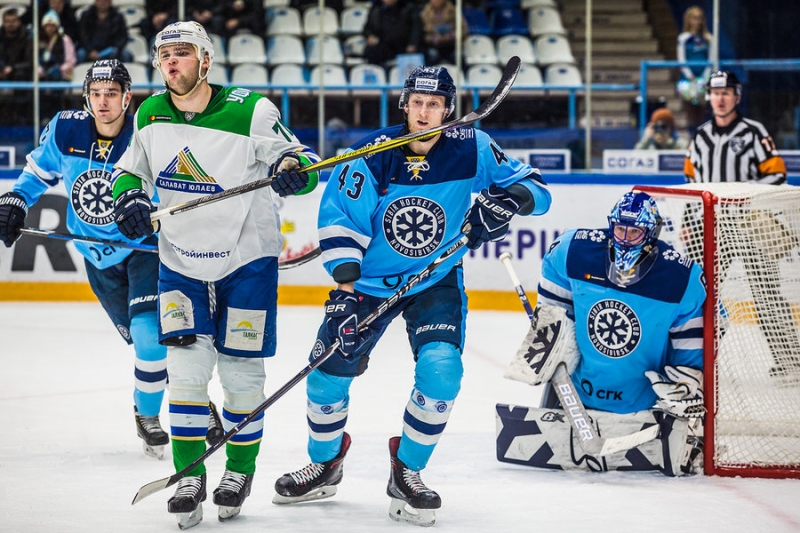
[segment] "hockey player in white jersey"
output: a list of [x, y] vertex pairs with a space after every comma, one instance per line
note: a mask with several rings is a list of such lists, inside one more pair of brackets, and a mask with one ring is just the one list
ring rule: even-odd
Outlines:
[[[178, 472], [205, 453], [205, 437], [208, 418], [208, 384], [215, 366], [224, 392], [222, 420], [226, 432], [264, 401], [265, 359], [275, 354], [278, 262], [283, 242], [274, 193], [282, 197], [309, 192], [316, 186], [318, 174], [302, 172], [302, 167], [320, 159], [282, 124], [278, 110], [267, 98], [245, 89], [210, 85], [206, 80], [214, 58], [214, 46], [202, 26], [195, 22], [177, 22], [166, 27], [155, 37], [153, 61], [167, 88], [144, 101], [136, 114], [130, 147], [117, 163], [113, 187], [116, 222], [123, 233], [132, 239], [153, 233], [151, 194], [156, 189], [163, 208], [274, 175], [272, 186], [163, 219], [160, 226], [159, 249], [160, 256], [159, 285], [160, 342], [168, 346], [169, 398], [173, 460]], [[213, 495], [220, 521], [237, 517], [251, 487], [263, 431], [263, 415], [232, 437], [226, 446], [227, 460], [224, 474]], [[175, 494], [168, 502], [168, 511], [177, 515], [180, 528], [192, 527], [202, 520], [202, 503], [206, 497], [206, 468], [202, 463], [179, 481]]]
[[[42, 132], [39, 146], [27, 156], [27, 163], [10, 192], [0, 196], [0, 239], [8, 248], [19, 238], [28, 210], [52, 187], [64, 186], [68, 195], [66, 225], [71, 234], [112, 241], [127, 241], [113, 222], [113, 200], [111, 196], [111, 170], [127, 146], [133, 130], [133, 116], [125, 113], [131, 101], [131, 78], [125, 66], [117, 60], [98, 60], [85, 73], [83, 85], [85, 110], [65, 110], [58, 113]], [[146, 454], [161, 458], [169, 437], [160, 425], [159, 414], [167, 380], [166, 349], [158, 344], [157, 311], [156, 303], [158, 268], [158, 255], [147, 252], [75, 240], [75, 248], [85, 257], [85, 266], [90, 286], [123, 339], [135, 349], [134, 420]], [[154, 245], [158, 240], [153, 236], [135, 240]]]
[[[658, 239], [662, 221], [655, 202], [645, 193], [626, 193], [610, 212], [608, 229], [572, 229], [557, 238], [544, 258], [538, 292], [538, 320], [515, 357], [506, 377], [546, 387], [541, 409], [512, 409], [498, 404], [499, 429], [497, 447], [498, 460], [547, 468], [579, 469], [660, 470], [669, 476], [687, 473], [700, 450], [699, 432], [703, 413], [703, 306], [706, 294], [701, 267]], [[549, 382], [559, 362], [566, 364], [579, 396], [604, 435], [629, 434], [656, 423], [661, 425], [661, 438], [634, 449], [601, 458], [585, 457], [574, 441]], [[525, 447], [511, 445], [524, 435], [541, 435], [527, 440]]]
[[[503, 239], [512, 215], [540, 215], [549, 209], [551, 197], [538, 171], [507, 156], [486, 133], [466, 126], [408, 145], [336, 166], [322, 197], [318, 222], [323, 263], [337, 285], [326, 304], [326, 314], [311, 355], [312, 360], [338, 340], [341, 348], [307, 376], [309, 442], [310, 465], [277, 479], [274, 503], [281, 504], [331, 497], [342, 478], [343, 461], [352, 440], [344, 430], [349, 409], [349, 390], [353, 379], [366, 371], [370, 356], [380, 356], [374, 347], [391, 321], [403, 315], [415, 363], [415, 382], [403, 414], [402, 435], [389, 439], [390, 471], [387, 493], [390, 497], [390, 518], [431, 526], [442, 498], [422, 482], [421, 475], [443, 432], [460, 388], [467, 307], [461, 263], [464, 247], [371, 324], [364, 338], [358, 333], [356, 324], [380, 305], [404, 283], [427, 266], [466, 232], [470, 249], [479, 247], [486, 241]], [[352, 146], [355, 150], [367, 144], [439, 126], [454, 108], [456, 93], [454, 82], [445, 68], [418, 68], [406, 79], [399, 103], [406, 116], [406, 123], [378, 131]], [[473, 204], [472, 193], [480, 193]]]

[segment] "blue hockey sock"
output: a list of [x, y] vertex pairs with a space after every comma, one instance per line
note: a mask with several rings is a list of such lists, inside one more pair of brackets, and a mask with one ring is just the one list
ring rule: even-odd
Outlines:
[[159, 414], [167, 381], [166, 356], [166, 347], [158, 344], [158, 319], [156, 311], [148, 311], [134, 316], [131, 320], [130, 331], [133, 340], [136, 356], [134, 373], [135, 377], [134, 402], [141, 416], [155, 416]]

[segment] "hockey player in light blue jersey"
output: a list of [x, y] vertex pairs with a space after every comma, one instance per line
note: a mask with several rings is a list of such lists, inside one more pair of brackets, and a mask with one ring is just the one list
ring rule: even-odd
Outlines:
[[[86, 110], [64, 110], [51, 120], [42, 133], [39, 146], [27, 156], [27, 162], [12, 191], [0, 197], [0, 238], [9, 248], [19, 236], [28, 210], [48, 189], [63, 183], [68, 197], [66, 228], [73, 234], [113, 241], [127, 241], [114, 224], [110, 180], [112, 167], [127, 147], [132, 133], [133, 117], [125, 112], [131, 100], [131, 79], [125, 66], [117, 60], [99, 60], [86, 73], [83, 88]], [[158, 254], [75, 240], [75, 247], [85, 258], [86, 271], [93, 290], [124, 340], [134, 346], [136, 356], [134, 370], [135, 380], [134, 397], [137, 432], [142, 439], [146, 454], [161, 456], [169, 435], [160, 427], [159, 416], [167, 378], [166, 349], [158, 344], [156, 305], [158, 270]], [[156, 245], [156, 237], [136, 241]]]
[[[334, 170], [321, 200], [318, 224], [323, 263], [337, 285], [326, 305], [326, 314], [311, 356], [319, 354], [338, 339], [341, 348], [307, 377], [309, 440], [308, 449], [312, 464], [277, 479], [274, 503], [291, 503], [333, 496], [342, 477], [342, 462], [350, 444], [350, 436], [344, 432], [349, 406], [349, 389], [354, 378], [366, 371], [374, 347], [390, 322], [402, 314], [416, 364], [414, 386], [404, 411], [402, 436], [390, 438], [391, 473], [387, 492], [391, 500], [390, 517], [431, 526], [441, 502], [439, 495], [425, 486], [420, 477], [444, 429], [460, 387], [467, 306], [461, 262], [465, 249], [444, 263], [372, 324], [365, 336], [358, 335], [356, 325], [412, 276], [420, 272], [466, 232], [469, 248], [479, 248], [484, 242], [503, 239], [512, 215], [541, 215], [549, 209], [551, 197], [538, 171], [509, 157], [485, 132], [464, 126], [424, 140], [339, 165]], [[454, 82], [445, 68], [416, 68], [405, 82], [399, 103], [406, 116], [405, 124], [380, 130], [354, 145], [351, 149], [439, 126], [454, 109], [456, 94]], [[473, 204], [472, 193], [479, 193]]]
[[[703, 414], [703, 308], [706, 293], [701, 267], [658, 238], [662, 221], [655, 202], [645, 193], [626, 193], [610, 212], [608, 229], [575, 229], [565, 232], [554, 242], [544, 258], [538, 292], [538, 311], [540, 317], [554, 307], [564, 309], [571, 334], [566, 338], [533, 335], [537, 342], [544, 341], [545, 349], [527, 351], [527, 357], [538, 378], [530, 384], [547, 383], [542, 405], [545, 411], [560, 407], [549, 383], [558, 361], [565, 363], [581, 399], [599, 425], [624, 424], [618, 420], [634, 420], [630, 433], [647, 424], [660, 423], [662, 441], [656, 454], [639, 454], [634, 449], [616, 459], [603, 459], [601, 469], [660, 469], [670, 475], [681, 474], [679, 467], [687, 468], [688, 454], [698, 454], [697, 430], [690, 436], [691, 446], [685, 447], [687, 428], [700, 429], [699, 422]], [[559, 457], [558, 437], [548, 438], [550, 456], [537, 455], [532, 449], [531, 458], [521, 462], [535, 466], [569, 468], [582, 462], [569, 452]], [[517, 415], [499, 411], [498, 415], [504, 419], [505, 438], [498, 437], [498, 458], [504, 460]], [[568, 424], [551, 426], [552, 415], [542, 415], [540, 424], [543, 436], [552, 427], [565, 428], [569, 436]], [[576, 345], [577, 349], [563, 350], [561, 342]], [[550, 326], [540, 320], [536, 327], [540, 329]], [[528, 421], [535, 416], [530, 413], [522, 417]]]

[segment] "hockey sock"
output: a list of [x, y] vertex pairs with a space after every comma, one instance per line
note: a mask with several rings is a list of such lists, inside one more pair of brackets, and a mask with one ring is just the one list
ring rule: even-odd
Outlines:
[[255, 474], [256, 459], [260, 449], [260, 440], [251, 444], [241, 445], [228, 442], [226, 445], [226, 452], [227, 458], [226, 465], [226, 469], [235, 472], [243, 474]]
[[166, 359], [166, 347], [159, 344], [158, 339], [157, 312], [153, 311], [148, 311], [136, 315], [131, 318], [130, 331], [136, 355], [134, 372], [135, 376], [134, 402], [141, 416], [157, 416], [160, 412], [167, 380]]
[[[204, 453], [206, 449], [206, 443], [204, 439], [200, 440], [195, 439], [191, 440], [184, 440], [176, 439], [173, 434], [172, 443], [173, 462], [177, 473], [190, 464]], [[206, 473], [205, 465], [201, 463], [197, 467], [187, 474], [187, 476], [198, 476]]]
[[336, 457], [340, 450], [342, 436], [347, 420], [349, 408], [349, 388], [354, 378], [333, 376], [315, 369], [307, 376], [307, 418], [309, 426], [309, 433], [308, 450], [309, 456], [314, 463], [323, 463]]

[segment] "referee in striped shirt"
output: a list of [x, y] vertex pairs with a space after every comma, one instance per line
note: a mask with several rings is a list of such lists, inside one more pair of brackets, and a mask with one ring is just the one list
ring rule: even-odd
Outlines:
[[[769, 369], [769, 375], [782, 382], [792, 384], [800, 383], [800, 340], [796, 334], [791, 305], [780, 292], [781, 283], [779, 261], [787, 256], [798, 245], [798, 237], [781, 223], [772, 211], [751, 209], [745, 206], [725, 208], [732, 217], [722, 219], [719, 227], [720, 277], [724, 279], [731, 261], [738, 257], [743, 263], [746, 277], [752, 293], [759, 326], [768, 344], [774, 364]], [[735, 74], [728, 71], [718, 71], [711, 75], [706, 85], [706, 98], [710, 105], [713, 118], [699, 127], [690, 145], [684, 168], [687, 181], [700, 183], [715, 182], [748, 182], [777, 185], [786, 183], [786, 167], [765, 127], [759, 122], [743, 117], [736, 109], [741, 100], [742, 86]], [[695, 232], [702, 232], [702, 226], [689, 223]], [[697, 215], [685, 213], [685, 222]]]
[[688, 182], [737, 182], [752, 181], [765, 184], [783, 184], [786, 180], [786, 167], [765, 127], [759, 122], [743, 117], [736, 108], [741, 100], [742, 86], [734, 72], [720, 71], [711, 75], [706, 85], [706, 99], [710, 102], [713, 118], [698, 128], [689, 149], [684, 169]]

